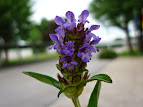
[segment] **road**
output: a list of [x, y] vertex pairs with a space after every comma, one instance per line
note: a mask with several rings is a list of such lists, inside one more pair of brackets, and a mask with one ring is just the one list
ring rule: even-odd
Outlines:
[[[49, 61], [39, 62], [21, 65], [13, 66], [14, 67], [1, 68], [0, 71], [0, 107], [48, 107], [56, 101], [58, 100], [57, 95], [59, 90], [54, 87], [48, 85], [40, 82], [30, 77], [23, 74], [22, 72], [25, 71], [31, 71], [48, 75], [53, 77], [57, 79], [57, 77], [56, 76], [58, 71], [55, 65], [58, 63], [58, 60], [51, 60]], [[91, 76], [95, 74], [100, 72], [103, 68], [109, 64], [112, 60], [100, 60], [96, 57], [98, 56], [93, 56], [92, 61], [89, 62], [88, 65], [87, 69], [90, 71]], [[60, 97], [61, 98], [63, 95], [60, 96]]]

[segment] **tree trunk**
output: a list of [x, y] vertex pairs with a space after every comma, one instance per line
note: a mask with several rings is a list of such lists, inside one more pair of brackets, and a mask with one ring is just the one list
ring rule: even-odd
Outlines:
[[5, 63], [9, 62], [8, 61], [8, 49], [5, 49]]
[[139, 52], [143, 52], [143, 41], [142, 28], [142, 12], [140, 8], [138, 11], [138, 20], [137, 27], [138, 31], [137, 40], [137, 45]]
[[129, 34], [127, 25], [126, 24], [125, 30], [127, 39], [127, 43], [130, 54], [131, 54], [135, 53], [133, 52], [133, 48], [131, 42], [131, 40]]

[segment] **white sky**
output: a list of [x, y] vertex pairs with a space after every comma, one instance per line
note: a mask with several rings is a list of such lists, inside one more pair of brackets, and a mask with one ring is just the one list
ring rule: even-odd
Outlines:
[[[65, 17], [65, 13], [68, 11], [72, 11], [75, 15], [76, 20], [80, 14], [83, 10], [88, 9], [88, 7], [90, 3], [92, 0], [30, 0], [33, 2], [33, 6], [32, 8], [33, 14], [31, 18], [31, 20], [35, 21], [35, 22], [39, 23], [42, 18], [46, 18], [50, 20], [55, 18], [55, 16]], [[91, 23], [87, 26], [94, 24], [99, 24], [101, 26], [99, 30], [94, 31], [95, 35], [100, 36], [102, 39], [102, 41], [108, 41], [113, 40], [118, 37], [126, 38], [125, 37], [125, 33], [121, 30], [115, 27], [106, 27], [99, 22], [92, 18], [90, 13], [88, 20]]]

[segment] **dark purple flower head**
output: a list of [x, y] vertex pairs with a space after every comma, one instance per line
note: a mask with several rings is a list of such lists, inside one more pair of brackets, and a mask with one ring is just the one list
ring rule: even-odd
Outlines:
[[78, 22], [84, 24], [87, 22], [90, 23], [88, 22], [90, 21], [86, 20], [89, 15], [89, 14], [88, 10], [84, 10], [78, 18], [79, 18]]
[[70, 41], [65, 43], [67, 44], [61, 48], [63, 48], [64, 49], [60, 52], [63, 54], [71, 56], [74, 54], [74, 49], [75, 51], [74, 47], [74, 43]]
[[[55, 21], [58, 26], [59, 24], [59, 27], [55, 29], [55, 32], [58, 34], [51, 34], [49, 35], [52, 41], [56, 42], [56, 43], [48, 48], [50, 49], [53, 47], [59, 53], [60, 57], [59, 62], [62, 62], [58, 64], [61, 64], [61, 69], [62, 69], [66, 68], [69, 72], [70, 71], [74, 70], [75, 65], [79, 64], [79, 65], [78, 66], [82, 68], [76, 68], [79, 69], [84, 69], [81, 67], [87, 67], [80, 64], [85, 64], [90, 61], [92, 56], [91, 53], [99, 51], [98, 49], [93, 46], [97, 44], [98, 44], [101, 39], [99, 37], [92, 33], [93, 30], [96, 30], [101, 26], [97, 25], [92, 25], [89, 29], [87, 28], [83, 28], [85, 27], [85, 23], [88, 22], [87, 18], [89, 15], [89, 14], [88, 10], [84, 10], [79, 16], [78, 18], [78, 22], [76, 25], [76, 21], [74, 13], [70, 11], [67, 11], [65, 15], [67, 19], [65, 20], [62, 18], [58, 16], [55, 17]], [[82, 63], [83, 62], [85, 63]]]

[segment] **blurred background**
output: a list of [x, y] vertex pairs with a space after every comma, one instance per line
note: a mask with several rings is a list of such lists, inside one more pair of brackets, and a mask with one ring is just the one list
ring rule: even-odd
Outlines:
[[[143, 9], [143, 0], [119, 0], [77, 0], [0, 0], [0, 106], [3, 107], [48, 107], [53, 105], [58, 100], [55, 94], [59, 91], [39, 82], [38, 83], [34, 80], [23, 75], [21, 71], [31, 71], [48, 74], [56, 78], [57, 71], [55, 65], [58, 61], [58, 56], [54, 50], [48, 50], [48, 45], [49, 47], [53, 43], [49, 37], [49, 34], [54, 33], [57, 26], [55, 23], [54, 19], [57, 15], [64, 18], [67, 11], [72, 11], [75, 15], [76, 19], [78, 19], [78, 15], [80, 15], [83, 10], [87, 9], [90, 13], [88, 19], [90, 23], [85, 25], [88, 29], [93, 24], [101, 25], [100, 29], [93, 31], [94, 34], [102, 38], [100, 43], [96, 47], [100, 49], [99, 53], [93, 56], [93, 61], [89, 62], [88, 68], [91, 72], [91, 76], [105, 70], [108, 65], [114, 61], [121, 63], [118, 67], [113, 69], [122, 68], [122, 63], [127, 61], [130, 65], [124, 67], [132, 67], [136, 70], [143, 71], [142, 66], [137, 65], [143, 63]], [[127, 105], [120, 105], [116, 107], [135, 107], [128, 104], [133, 101], [128, 99], [126, 103], [122, 102], [119, 102]], [[109, 101], [107, 105], [109, 107], [116, 106]], [[143, 98], [137, 96], [139, 101], [143, 100]], [[142, 71], [137, 75], [143, 75]], [[129, 76], [133, 76], [135, 74], [130, 73]], [[96, 62], [96, 68], [93, 67]], [[139, 89], [143, 89], [143, 87], [139, 87]], [[82, 107], [86, 107], [84, 103]], [[130, 80], [125, 79], [126, 82]], [[105, 104], [103, 107], [107, 107]], [[37, 98], [40, 96], [41, 99]], [[116, 75], [120, 75], [120, 73]], [[139, 81], [143, 81], [142, 79]], [[46, 93], [50, 93], [49, 95]], [[140, 107], [140, 105], [136, 107]]]

